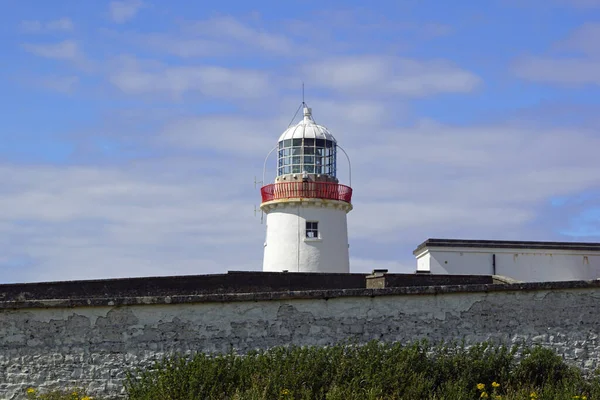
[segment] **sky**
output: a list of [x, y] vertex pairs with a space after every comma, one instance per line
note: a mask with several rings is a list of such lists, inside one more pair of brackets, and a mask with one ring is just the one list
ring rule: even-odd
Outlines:
[[[329, 128], [352, 161], [353, 210], [348, 214], [351, 273], [386, 267], [391, 272], [413, 272], [417, 266], [412, 251], [427, 238], [582, 241], [600, 241], [600, 95], [600, 0], [502, 0], [443, 2], [438, 0], [324, 1], [233, 1], [209, 2], [141, 0], [109, 1], [54, 0], [2, 0], [0, 19], [0, 104], [3, 123], [0, 134], [0, 283], [218, 273], [239, 270], [261, 270], [265, 232], [258, 209], [264, 160], [302, 102], [302, 83], [316, 122]], [[338, 160], [340, 183], [349, 184], [348, 164]], [[275, 158], [267, 160], [266, 183], [273, 182]]]

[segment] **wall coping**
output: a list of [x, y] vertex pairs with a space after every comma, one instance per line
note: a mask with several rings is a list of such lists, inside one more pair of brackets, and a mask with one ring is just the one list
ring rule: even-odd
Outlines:
[[475, 248], [498, 249], [510, 249], [563, 250], [590, 251], [600, 252], [600, 243], [586, 242], [571, 242], [527, 241], [491, 240], [475, 240], [449, 239], [429, 238], [418, 246], [412, 253], [416, 255], [427, 249], [431, 249], [458, 248]]
[[587, 281], [532, 282], [524, 283], [486, 284], [463, 285], [397, 287], [375, 289], [336, 289], [269, 292], [239, 293], [215, 293], [195, 295], [155, 296], [121, 297], [117, 296], [59, 299], [34, 299], [19, 301], [0, 301], [0, 310], [10, 310], [34, 308], [64, 308], [132, 306], [185, 304], [200, 303], [247, 302], [266, 301], [316, 299], [327, 300], [337, 298], [360, 297], [399, 296], [428, 295], [448, 295], [460, 293], [472, 293], [569, 290], [574, 289], [600, 289], [600, 280], [591, 280]]

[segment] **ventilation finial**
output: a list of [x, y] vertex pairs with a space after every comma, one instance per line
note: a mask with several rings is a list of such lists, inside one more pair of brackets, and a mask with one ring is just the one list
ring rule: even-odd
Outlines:
[[303, 110], [304, 110], [304, 120], [307, 121], [312, 121], [312, 109], [308, 107], [305, 106]]

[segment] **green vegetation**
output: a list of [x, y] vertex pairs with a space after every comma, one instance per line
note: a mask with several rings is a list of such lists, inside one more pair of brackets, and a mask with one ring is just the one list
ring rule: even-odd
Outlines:
[[47, 393], [41, 393], [33, 388], [29, 388], [26, 392], [26, 398], [29, 400], [92, 400], [93, 398], [87, 395], [83, 390], [76, 388], [69, 390], [59, 391], [55, 391]]
[[[217, 355], [198, 354], [188, 357], [169, 357], [147, 369], [129, 371], [125, 384], [129, 400], [231, 399], [236, 400], [308, 399], [337, 400], [422, 399], [453, 400], [486, 398], [511, 400], [574, 399], [600, 399], [600, 378], [585, 378], [579, 369], [569, 366], [551, 350], [539, 347], [527, 348], [517, 346], [511, 347], [483, 343], [469, 348], [458, 344], [433, 346], [423, 341], [406, 346], [371, 342], [363, 346], [341, 345], [330, 347], [280, 347], [265, 351], [256, 351], [243, 356], [233, 354]], [[74, 399], [67, 396], [47, 399], [60, 400]]]

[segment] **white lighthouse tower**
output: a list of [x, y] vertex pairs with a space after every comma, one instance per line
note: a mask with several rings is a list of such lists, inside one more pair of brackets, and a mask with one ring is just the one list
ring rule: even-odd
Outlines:
[[349, 273], [349, 250], [347, 226], [347, 213], [352, 210], [351, 200], [352, 190], [350, 186], [340, 184], [336, 176], [337, 168], [337, 156], [339, 147], [335, 138], [324, 126], [315, 123], [310, 109], [303, 103], [304, 118], [297, 125], [289, 127], [279, 138], [277, 149], [277, 173], [274, 183], [261, 187], [262, 202], [260, 208], [266, 213], [266, 239], [264, 245], [263, 271], [271, 271]]

